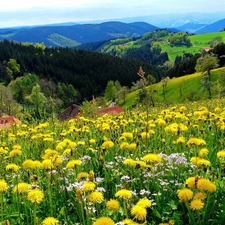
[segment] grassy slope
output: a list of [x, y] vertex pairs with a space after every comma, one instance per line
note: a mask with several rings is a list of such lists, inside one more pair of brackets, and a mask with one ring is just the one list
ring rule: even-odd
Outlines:
[[181, 56], [185, 53], [190, 53], [195, 54], [201, 52], [202, 48], [210, 47], [210, 41], [219, 36], [223, 38], [223, 41], [225, 41], [225, 32], [216, 32], [212, 33], [202, 34], [194, 35], [190, 36], [190, 38], [192, 45], [191, 47], [184, 47], [186, 46], [178, 47], [172, 47], [167, 43], [162, 43], [162, 51], [167, 52], [169, 56], [170, 60], [175, 60], [176, 56]]
[[[191, 96], [193, 92], [193, 100], [197, 100], [204, 99], [208, 98], [208, 92], [206, 91], [202, 91], [202, 85], [201, 81], [202, 75], [201, 73], [196, 73], [194, 74], [185, 76], [177, 78], [170, 79], [167, 84], [166, 91], [166, 99], [164, 102], [163, 94], [162, 83], [160, 82], [151, 86], [146, 87], [149, 91], [150, 89], [155, 90], [154, 97], [155, 98], [157, 102], [172, 103], [182, 103], [186, 101], [191, 97]], [[125, 103], [120, 102], [120, 105], [124, 108], [129, 108], [137, 104], [138, 91], [133, 91], [135, 92], [130, 93], [127, 95]], [[220, 78], [221, 72], [225, 72], [225, 67], [217, 69], [211, 71], [211, 80], [214, 81], [220, 80]], [[182, 97], [180, 93], [180, 92], [180, 88], [182, 92]]]
[[[217, 37], [222, 36], [224, 42], [225, 40], [225, 32], [215, 32], [213, 33], [202, 34], [194, 35], [190, 36], [190, 38], [192, 45], [191, 47], [187, 47], [183, 46], [179, 47], [172, 47], [168, 44], [167, 39], [168, 41], [169, 37], [170, 36], [161, 38], [161, 41], [157, 40], [157, 42], [161, 42], [162, 46], [162, 51], [168, 53], [170, 61], [171, 60], [175, 60], [176, 56], [181, 56], [185, 53], [190, 53], [194, 54], [199, 53], [201, 52], [202, 48], [209, 47], [210, 45], [210, 41]], [[102, 52], [108, 53], [114, 49], [117, 53], [121, 57], [128, 49], [141, 47], [142, 45], [147, 43], [149, 41], [142, 41], [142, 39], [137, 39], [139, 40], [134, 41], [128, 38], [126, 39], [118, 39], [112, 40], [102, 48]]]
[[78, 45], [79, 45], [79, 43], [73, 40], [61, 35], [55, 33], [50, 35], [49, 36], [48, 40], [52, 43], [57, 46], [64, 47], [62, 46], [74, 47]]

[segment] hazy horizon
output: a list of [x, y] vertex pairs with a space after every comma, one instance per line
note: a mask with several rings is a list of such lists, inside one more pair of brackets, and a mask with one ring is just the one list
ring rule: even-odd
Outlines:
[[224, 1], [220, 0], [214, 2], [207, 0], [186, 0], [182, 1], [182, 5], [179, 0], [173, 0], [173, 2], [166, 0], [156, 1], [158, 0], [144, 0], [140, 1], [134, 0], [124, 0], [122, 3], [121, 0], [82, 0], [82, 4], [80, 1], [66, 0], [62, 1], [56, 0], [41, 0], [37, 1], [19, 0], [21, 1], [13, 0], [9, 0], [1, 3], [0, 14], [0, 28], [8, 27], [40, 25], [49, 24], [69, 22], [80, 22], [103, 21], [117, 19], [137, 17], [148, 16], [157, 17], [157, 15], [176, 14], [190, 13], [194, 12], [199, 13], [211, 13], [222, 12]]

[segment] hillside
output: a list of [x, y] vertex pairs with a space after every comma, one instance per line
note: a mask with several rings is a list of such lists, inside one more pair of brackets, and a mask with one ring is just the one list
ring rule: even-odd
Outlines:
[[0, 40], [6, 39], [20, 42], [43, 43], [47, 46], [58, 46], [62, 47], [65, 46], [70, 47], [74, 47], [78, 45], [83, 43], [94, 42], [116, 38], [121, 37], [141, 37], [144, 33], [158, 29], [158, 28], [154, 26], [147, 23], [141, 22], [132, 23], [112, 22], [106, 22], [99, 24], [86, 24], [67, 26], [55, 26], [29, 27], [18, 29], [7, 29], [0, 32]]
[[[170, 35], [174, 34], [168, 30], [159, 30], [157, 31], [149, 32], [145, 33], [142, 37], [138, 38], [119, 38], [102, 42], [94, 43], [90, 43], [78, 46], [79, 49], [83, 49], [105, 53], [122, 57], [133, 58], [130, 53], [132, 52], [139, 60], [141, 60], [139, 55], [143, 56], [143, 49], [150, 54], [149, 50], [155, 43], [159, 43], [161, 48], [161, 52], [159, 52], [158, 57], [162, 52], [167, 53], [170, 60], [175, 60], [176, 56], [182, 56], [186, 53], [196, 54], [197, 53], [201, 53], [203, 48], [210, 48], [210, 42], [217, 37], [221, 37], [222, 40], [225, 41], [225, 32], [218, 32], [202, 34], [193, 35], [189, 35], [191, 43], [191, 47], [183, 46], [171, 46], [169, 42]], [[144, 62], [152, 63], [151, 59], [151, 55], [148, 55], [148, 57], [142, 57], [148, 60]], [[163, 63], [160, 60], [159, 58], [159, 63]]]
[[6, 78], [9, 80], [16, 77], [8, 76], [4, 69], [4, 62], [8, 62], [10, 58], [15, 59], [18, 64], [20, 64], [20, 72], [17, 76], [23, 75], [25, 73], [35, 73], [39, 78], [51, 80], [57, 83], [62, 82], [68, 84], [72, 84], [79, 94], [80, 99], [88, 98], [89, 100], [94, 95], [100, 95], [104, 91], [108, 81], [110, 80], [119, 81], [122, 85], [129, 86], [138, 79], [137, 72], [141, 64], [144, 67], [147, 73], [156, 74], [156, 79], [160, 81], [159, 73], [156, 68], [153, 67], [148, 64], [141, 63], [140, 61], [127, 59], [122, 59], [118, 57], [88, 51], [78, 50], [67, 48], [46, 48], [36, 47], [32, 45], [23, 45], [7, 41], [4, 41], [0, 43], [0, 78], [1, 82], [5, 82]]
[[202, 28], [197, 30], [196, 33], [200, 34], [202, 33], [206, 33], [217, 32], [225, 29], [225, 19], [221, 19], [223, 20], [220, 20], [216, 22], [206, 26]]
[[[150, 86], [147, 86], [146, 89], [151, 92], [154, 99], [157, 104], [165, 104], [182, 103], [190, 101], [196, 101], [205, 99], [209, 98], [208, 92], [203, 90], [203, 86], [201, 81], [202, 73], [195, 73], [193, 74], [184, 76], [176, 78], [169, 79], [166, 87], [165, 100], [164, 98], [163, 91], [162, 82], [159, 82]], [[219, 97], [219, 95], [224, 96], [223, 84], [223, 80], [222, 76], [224, 76], [225, 72], [225, 67], [220, 68], [212, 70], [211, 73], [211, 80], [216, 83], [212, 89], [214, 97]], [[128, 94], [124, 103], [121, 99], [120, 105], [124, 108], [129, 108], [135, 106], [137, 103], [138, 105], [139, 93], [140, 90], [138, 90]]]

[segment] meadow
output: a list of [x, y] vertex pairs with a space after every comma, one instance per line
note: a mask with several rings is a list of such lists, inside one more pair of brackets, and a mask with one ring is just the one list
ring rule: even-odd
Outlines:
[[[155, 100], [156, 103], [164, 104], [164, 105], [180, 103], [181, 104], [191, 100], [192, 101], [200, 101], [209, 98], [208, 91], [203, 89], [202, 79], [203, 75], [201, 72], [196, 72], [196, 73], [170, 79], [167, 82], [165, 90], [165, 100], [163, 93], [163, 81], [145, 87], [147, 92], [151, 94]], [[221, 97], [223, 90], [222, 86], [224, 73], [225, 73], [225, 68], [224, 67], [211, 70], [211, 81], [215, 83], [211, 89], [213, 97]], [[139, 100], [139, 96], [140, 90], [136, 90], [127, 94], [125, 101], [120, 99], [119, 103], [122, 107], [126, 109], [131, 108], [138, 104]]]
[[210, 42], [214, 39], [218, 37], [221, 37], [224, 42], [225, 40], [225, 32], [213, 32], [211, 33], [201, 34], [191, 35], [189, 36], [192, 46], [188, 47], [184, 46], [170, 46], [170, 44], [166, 43], [167, 42], [162, 43], [162, 50], [163, 52], [167, 52], [169, 56], [169, 59], [174, 61], [176, 58], [176, 56], [183, 56], [184, 53], [189, 53], [194, 54], [201, 53], [203, 48], [209, 48], [210, 46]]
[[84, 116], [64, 122], [52, 121], [35, 124], [24, 124], [0, 131], [0, 155], [1, 159], [0, 200], [0, 218], [1, 224], [13, 225], [17, 224], [24, 225], [56, 225], [60, 224], [87, 225], [136, 225], [140, 224], [151, 225], [188, 225], [225, 224], [225, 149], [225, 99], [220, 99], [201, 102], [191, 102], [181, 105], [176, 105], [165, 108], [145, 106], [140, 106], [132, 110], [128, 110], [120, 114], [89, 118]]

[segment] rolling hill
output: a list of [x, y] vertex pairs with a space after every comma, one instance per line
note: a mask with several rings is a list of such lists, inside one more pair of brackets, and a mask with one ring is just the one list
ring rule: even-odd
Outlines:
[[225, 43], [225, 32], [219, 32], [207, 33], [203, 34], [189, 35], [190, 40], [192, 45], [190, 47], [184, 46], [171, 46], [169, 42], [170, 35], [174, 34], [168, 30], [159, 30], [157, 31], [149, 32], [145, 33], [142, 37], [138, 38], [119, 38], [111, 40], [99, 42], [83, 44], [78, 46], [79, 49], [83, 49], [88, 50], [100, 52], [109, 54], [123, 57], [127, 57], [129, 52], [136, 50], [137, 51], [142, 51], [142, 47], [149, 51], [149, 46], [153, 46], [155, 42], [160, 44], [162, 51], [163, 52], [168, 54], [170, 60], [175, 60], [176, 56], [182, 56], [186, 53], [196, 54], [197, 53], [201, 53], [203, 48], [210, 48], [210, 42], [217, 37], [221, 37]]
[[116, 38], [121, 37], [141, 37], [144, 33], [158, 29], [158, 28], [150, 24], [142, 22], [129, 23], [115, 22], [104, 22], [106, 23], [94, 24], [84, 24], [68, 26], [45, 26], [17, 29], [16, 28], [12, 30], [10, 29], [0, 33], [0, 40], [4, 40], [4, 39], [21, 42], [43, 43], [47, 46], [75, 47], [76, 46], [83, 43], [94, 42]]
[[[154, 99], [157, 104], [171, 104], [184, 103], [190, 101], [198, 101], [209, 98], [209, 93], [205, 90], [203, 90], [203, 86], [201, 81], [202, 77], [202, 73], [197, 72], [193, 74], [180, 77], [176, 78], [169, 79], [165, 91], [165, 100], [163, 93], [162, 82], [159, 82], [150, 86], [145, 87], [148, 91], [153, 90], [152, 95]], [[221, 97], [225, 95], [225, 91], [220, 87], [222, 78], [225, 72], [225, 67], [221, 68], [215, 69], [211, 71], [211, 77], [215, 85], [212, 88], [213, 97]], [[129, 108], [133, 107], [138, 104], [138, 96], [140, 90], [135, 90], [137, 91], [130, 92], [126, 97], [125, 101], [122, 100], [118, 103], [124, 108]]]

